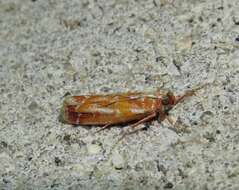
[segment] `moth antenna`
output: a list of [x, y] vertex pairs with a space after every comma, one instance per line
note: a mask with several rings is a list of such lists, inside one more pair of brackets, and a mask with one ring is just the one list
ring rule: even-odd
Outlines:
[[186, 97], [195, 96], [196, 96], [196, 92], [202, 89], [208, 85], [210, 84], [208, 83], [201, 85], [190, 90], [187, 90], [183, 95], [177, 96], [176, 97], [175, 105], [183, 101]]

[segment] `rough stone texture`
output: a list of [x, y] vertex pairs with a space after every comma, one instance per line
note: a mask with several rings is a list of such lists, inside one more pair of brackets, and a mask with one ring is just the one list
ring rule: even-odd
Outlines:
[[[94, 0], [43, 0], [0, 0], [0, 149], [0, 189], [148, 189], [239, 189], [239, 184], [239, 105], [239, 0], [233, 0]], [[99, 128], [75, 127], [59, 122], [58, 117], [64, 95], [71, 94], [106, 93], [132, 91], [152, 91], [158, 88], [170, 89], [178, 93], [205, 83], [210, 84], [183, 103], [175, 107], [171, 113], [173, 118], [188, 126], [190, 133], [176, 132], [166, 123], [151, 122], [149, 128], [127, 137], [112, 150], [114, 144], [122, 131], [122, 127], [113, 127], [97, 134], [93, 134]]]

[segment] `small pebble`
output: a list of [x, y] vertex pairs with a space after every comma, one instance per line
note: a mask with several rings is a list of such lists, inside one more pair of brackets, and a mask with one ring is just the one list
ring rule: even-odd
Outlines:
[[6, 173], [14, 170], [15, 170], [15, 166], [14, 166], [12, 158], [6, 153], [4, 152], [0, 154], [0, 164], [1, 162], [0, 167], [0, 172], [2, 175], [5, 171]]
[[191, 36], [186, 36], [182, 38], [178, 40], [177, 39], [176, 45], [177, 49], [181, 51], [186, 50], [190, 50], [192, 47], [192, 40]]
[[113, 154], [112, 159], [112, 163], [115, 169], [120, 169], [124, 168], [124, 159], [122, 155], [121, 155], [117, 152]]
[[177, 67], [172, 63], [168, 65], [167, 68], [169, 74], [172, 75], [176, 76], [180, 76], [180, 73]]
[[87, 147], [89, 155], [90, 154], [96, 154], [100, 152], [101, 151], [101, 147], [99, 145], [95, 144], [92, 144]]
[[239, 42], [239, 36], [237, 37], [236, 37], [235, 41]]
[[33, 111], [37, 110], [38, 106], [39, 107], [37, 103], [38, 102], [32, 101], [29, 105], [28, 107], [30, 111]]

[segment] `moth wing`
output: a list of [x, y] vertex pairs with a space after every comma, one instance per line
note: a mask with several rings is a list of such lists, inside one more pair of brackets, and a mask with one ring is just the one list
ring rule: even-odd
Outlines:
[[141, 93], [129, 93], [125, 94], [104, 95], [82, 96], [73, 96], [66, 99], [64, 107], [65, 113], [64, 119], [70, 123], [77, 124], [88, 124], [92, 125], [97, 124], [101, 125], [108, 124], [124, 123], [125, 122], [142, 119], [149, 114], [150, 109], [145, 109], [145, 102], [142, 102], [142, 97], [145, 96]]
[[89, 112], [92, 113], [102, 111], [109, 112], [116, 108], [117, 106], [116, 104], [120, 105], [118, 104], [124, 105], [131, 101], [133, 101], [138, 99], [143, 95], [140, 93], [127, 93], [123, 94], [117, 94], [107, 95], [89, 96], [89, 97], [84, 99], [79, 105], [78, 103], [77, 109], [76, 107], [77, 112], [85, 113]]

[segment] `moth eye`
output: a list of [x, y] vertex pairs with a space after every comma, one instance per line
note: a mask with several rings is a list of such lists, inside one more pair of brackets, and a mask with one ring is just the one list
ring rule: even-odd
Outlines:
[[170, 112], [171, 107], [167, 105], [165, 105], [164, 108], [164, 113], [167, 114], [168, 114], [169, 110]]

